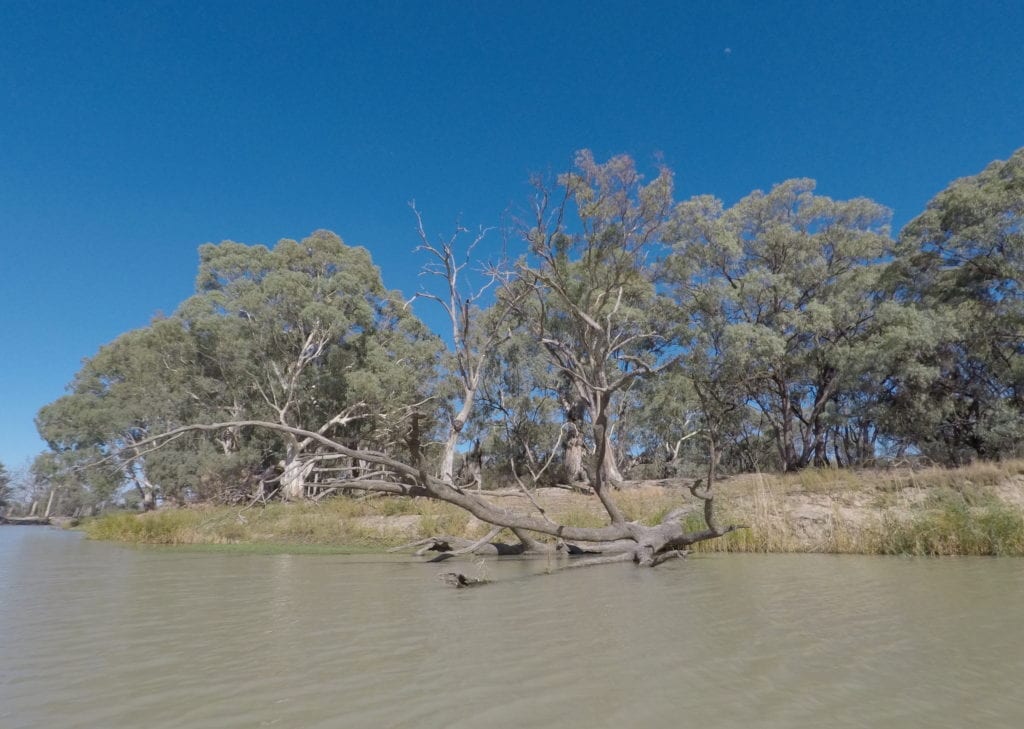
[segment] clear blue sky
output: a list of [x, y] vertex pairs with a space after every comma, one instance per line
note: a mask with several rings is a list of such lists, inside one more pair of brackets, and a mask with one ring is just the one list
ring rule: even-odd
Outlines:
[[0, 0], [0, 385], [0, 461], [16, 468], [44, 447], [32, 425], [36, 409], [60, 396], [83, 359], [124, 331], [145, 325], [156, 311], [171, 312], [191, 291], [200, 243], [225, 239], [268, 244], [325, 227], [370, 250], [388, 285], [410, 292], [418, 287], [410, 199], [415, 198], [433, 232], [447, 231], [460, 213], [465, 223], [497, 224], [503, 210], [525, 200], [530, 172], [565, 170], [577, 148], [590, 147], [600, 157], [629, 152], [646, 167], [659, 151], [676, 173], [680, 196], [711, 193], [731, 203], [750, 191], [799, 175], [818, 179], [820, 192], [835, 197], [868, 196], [893, 208], [897, 229], [948, 183], [1024, 146], [1024, 2], [1005, 2], [439, 2], [60, 2]]

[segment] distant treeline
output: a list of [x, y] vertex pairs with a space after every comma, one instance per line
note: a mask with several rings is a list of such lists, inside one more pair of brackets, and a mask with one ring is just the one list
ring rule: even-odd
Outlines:
[[[627, 156], [600, 163], [581, 151], [574, 170], [550, 181], [536, 179], [522, 219], [506, 230], [512, 260], [479, 259], [472, 235], [461, 230], [436, 242], [420, 228], [427, 287], [414, 307], [437, 306], [451, 326], [439, 333], [427, 329], [403, 295], [386, 289], [368, 251], [324, 231], [269, 247], [228, 242], [202, 245], [195, 293], [170, 316], [122, 335], [84, 362], [65, 395], [38, 412], [37, 428], [50, 447], [32, 466], [35, 489], [59, 488], [62, 512], [107, 505], [135, 492], [142, 501], [271, 498], [276, 492], [296, 498], [374, 476], [372, 463], [323, 451], [312, 432], [359, 451], [378, 451], [462, 483], [569, 482], [589, 479], [598, 468], [607, 479], [697, 473], [712, 465], [723, 471], [792, 471], [811, 466], [860, 467], [898, 460], [953, 464], [1023, 455], [1024, 430], [1024, 149], [946, 187], [894, 238], [888, 209], [866, 198], [838, 201], [816, 194], [813, 180], [797, 179], [751, 194], [729, 208], [709, 195], [676, 202], [668, 168], [645, 181]], [[208, 432], [188, 432], [156, 450], [145, 439], [186, 424], [267, 421], [286, 428], [275, 431], [240, 424]]]

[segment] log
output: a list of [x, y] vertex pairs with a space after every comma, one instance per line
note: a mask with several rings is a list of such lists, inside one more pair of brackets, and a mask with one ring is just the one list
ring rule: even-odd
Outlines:
[[52, 523], [50, 519], [46, 517], [35, 516], [15, 517], [6, 517], [0, 516], [0, 524], [13, 525], [29, 525], [48, 526]]

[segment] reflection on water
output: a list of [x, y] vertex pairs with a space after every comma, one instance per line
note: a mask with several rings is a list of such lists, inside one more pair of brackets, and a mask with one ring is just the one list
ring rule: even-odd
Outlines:
[[201, 554], [127, 548], [82, 540], [78, 535], [27, 527], [0, 527], [0, 728], [50, 727], [410, 727], [565, 727], [701, 725], [705, 727], [1024, 727], [1024, 635], [1019, 622], [1024, 598], [1024, 559], [918, 559], [818, 556], [703, 556], [645, 571], [621, 564], [542, 576], [544, 562], [490, 560], [485, 568], [497, 583], [475, 590], [450, 590], [433, 577], [452, 568], [381, 557]]

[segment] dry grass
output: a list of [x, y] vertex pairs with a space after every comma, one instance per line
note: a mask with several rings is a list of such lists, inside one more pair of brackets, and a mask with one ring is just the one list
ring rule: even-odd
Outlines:
[[951, 469], [844, 471], [832, 469], [810, 469], [796, 474], [743, 476], [724, 482], [719, 489], [725, 520], [747, 524], [749, 529], [731, 533], [722, 539], [696, 545], [702, 551], [803, 552], [936, 555], [1024, 555], [1024, 459]]
[[451, 534], [466, 531], [469, 526], [470, 516], [456, 507], [433, 501], [391, 498], [356, 499], [337, 497], [320, 503], [292, 504], [275, 503], [262, 508], [241, 508], [206, 506], [182, 509], [166, 509], [144, 514], [124, 512], [110, 514], [88, 521], [84, 527], [88, 536], [94, 539], [166, 545], [211, 544], [275, 544], [349, 546], [372, 548], [386, 548], [449, 529]]
[[[717, 488], [721, 521], [744, 524], [750, 527], [695, 547], [701, 551], [859, 553], [866, 554], [1024, 554], [1024, 459], [952, 469], [848, 471], [817, 469], [782, 475], [751, 474], [721, 481]], [[486, 533], [488, 527], [454, 506], [422, 499], [336, 497], [317, 504], [273, 504], [263, 508], [210, 507], [160, 511], [144, 515], [116, 513], [90, 521], [85, 528], [91, 538], [155, 544], [284, 544], [381, 549], [424, 537], [444, 534], [476, 538]], [[672, 509], [692, 506], [685, 522], [695, 530], [703, 527], [699, 504], [678, 481], [667, 486], [646, 485], [614, 494], [626, 518], [648, 524], [658, 523]], [[595, 498], [561, 489], [538, 489], [535, 496], [554, 520], [570, 526], [593, 527], [608, 523], [606, 516]], [[525, 498], [508, 492], [499, 500], [501, 506], [529, 512], [532, 507]]]

